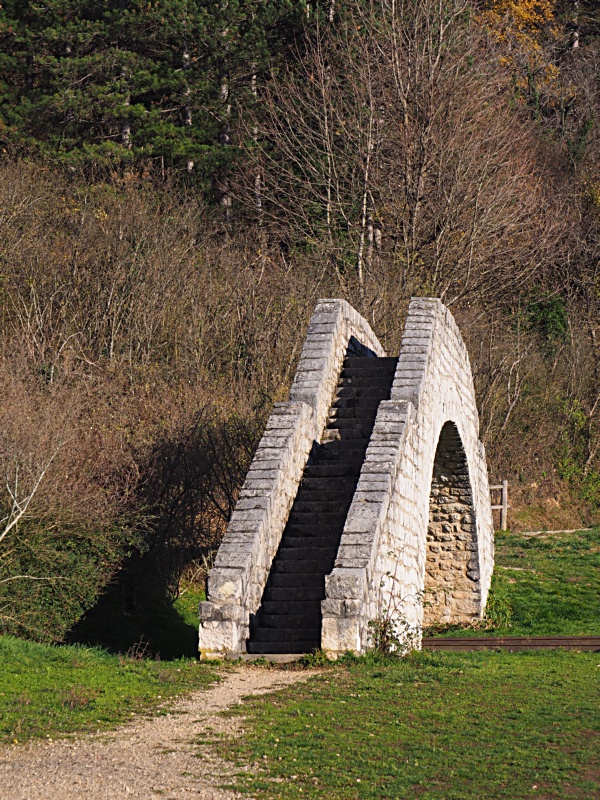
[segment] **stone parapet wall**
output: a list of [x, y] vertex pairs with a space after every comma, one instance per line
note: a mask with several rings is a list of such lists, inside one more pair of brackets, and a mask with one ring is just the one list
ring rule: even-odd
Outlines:
[[301, 402], [276, 404], [258, 447], [207, 583], [207, 601], [200, 604], [200, 651], [202, 656], [238, 652], [248, 635], [249, 614], [258, 607], [273, 558], [276, 552], [300, 481], [313, 444], [315, 427], [315, 414], [311, 407]]
[[[394, 499], [400, 485], [405, 497], [410, 497], [413, 476], [406, 453], [411, 444], [415, 410], [410, 402], [381, 401], [377, 418], [352, 504], [348, 514], [334, 569], [326, 579], [326, 598], [322, 603], [323, 624], [322, 631], [322, 647], [333, 656], [348, 651], [360, 653], [367, 648], [369, 636], [369, 624], [379, 615], [380, 579], [382, 572], [382, 548], [387, 545], [389, 520], [393, 518], [400, 526], [407, 522], [394, 505]], [[393, 571], [401, 570], [403, 577], [409, 576], [414, 556], [407, 546], [392, 566]]]
[[349, 347], [356, 355], [385, 356], [385, 352], [367, 322], [346, 301], [333, 299], [324, 299], [319, 301], [311, 319], [295, 378], [290, 391], [290, 401], [304, 401], [315, 410], [318, 435], [314, 438], [320, 441], [328, 416], [329, 410], [343, 362]]
[[[418, 644], [423, 620], [423, 602], [433, 468], [441, 432], [446, 423], [453, 423], [463, 451], [470, 489], [469, 505], [474, 519], [464, 522], [477, 549], [469, 557], [469, 581], [477, 584], [475, 591], [457, 588], [461, 582], [455, 573], [449, 592], [442, 591], [444, 610], [440, 617], [481, 615], [485, 607], [493, 565], [493, 529], [485, 453], [479, 438], [479, 424], [468, 354], [453, 317], [438, 299], [416, 299], [411, 302], [390, 401], [381, 403], [355, 497], [349, 512], [334, 569], [326, 580], [326, 598], [323, 602], [322, 647], [333, 656], [349, 650], [364, 652], [370, 641], [369, 622], [387, 623], [412, 644]], [[461, 555], [452, 560], [464, 566]], [[468, 594], [467, 598], [460, 597], [461, 590]]]
[[199, 645], [201, 656], [206, 657], [244, 652], [249, 631], [250, 616], [258, 609], [271, 566], [314, 443], [321, 439], [343, 361], [348, 351], [361, 355], [384, 356], [385, 352], [365, 320], [345, 300], [319, 300], [311, 320], [288, 402], [276, 404], [260, 442], [208, 580], [206, 601], [200, 604]]

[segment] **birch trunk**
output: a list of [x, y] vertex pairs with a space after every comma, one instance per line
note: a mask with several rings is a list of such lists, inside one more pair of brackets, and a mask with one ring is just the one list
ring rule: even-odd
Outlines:
[[[184, 93], [184, 97], [183, 116], [184, 126], [191, 128], [192, 124], [191, 97], [191, 91], [186, 77]], [[182, 68], [185, 76], [190, 68], [190, 57], [187, 45], [185, 43], [182, 59]], [[194, 161], [188, 158], [186, 166], [187, 173], [192, 173], [194, 166]]]
[[[369, 218], [368, 209], [368, 203], [369, 193], [371, 160], [374, 146], [373, 137], [373, 127], [374, 121], [372, 104], [370, 104], [369, 123], [368, 127], [367, 142], [363, 179], [362, 205], [361, 214], [359, 243], [357, 257], [357, 271], [360, 294], [364, 294], [364, 256], [365, 242], [367, 235], [367, 227]], [[372, 223], [371, 225], [371, 242], [372, 240]]]

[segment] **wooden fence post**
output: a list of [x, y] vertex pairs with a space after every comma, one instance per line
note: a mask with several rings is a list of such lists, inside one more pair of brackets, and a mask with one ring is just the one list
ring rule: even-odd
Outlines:
[[502, 493], [501, 502], [502, 504], [500, 520], [500, 526], [503, 531], [507, 530], [508, 497], [508, 481], [503, 479], [502, 484]]
[[508, 481], [503, 479], [502, 484], [490, 486], [490, 490], [501, 490], [501, 500], [500, 504], [492, 504], [491, 508], [494, 510], [500, 510], [500, 528], [503, 532], [508, 529], [507, 521], [508, 507], [509, 509], [508, 498]]

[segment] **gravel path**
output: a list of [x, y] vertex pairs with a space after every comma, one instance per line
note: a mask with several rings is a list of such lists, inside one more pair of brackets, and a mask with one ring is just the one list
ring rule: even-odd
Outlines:
[[178, 702], [166, 716], [140, 720], [110, 733], [49, 742], [32, 742], [26, 745], [0, 748], [0, 799], [8, 800], [150, 800], [157, 797], [166, 800], [232, 800], [243, 797], [237, 793], [216, 788], [223, 776], [231, 773], [231, 766], [191, 740], [204, 738], [208, 732], [229, 735], [242, 733], [242, 719], [218, 717], [219, 712], [242, 701], [243, 696], [264, 693], [306, 679], [312, 673], [275, 670], [245, 666], [230, 672], [219, 684]]

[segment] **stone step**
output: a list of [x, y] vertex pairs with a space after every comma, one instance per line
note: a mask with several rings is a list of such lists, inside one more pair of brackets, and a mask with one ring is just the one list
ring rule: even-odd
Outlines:
[[286, 609], [286, 613], [277, 613], [271, 614], [265, 609], [261, 608], [261, 612], [257, 616], [255, 622], [251, 622], [250, 627], [252, 632], [261, 628], [265, 629], [300, 629], [306, 631], [320, 631], [321, 625], [321, 613], [319, 608], [316, 613], [310, 614], [295, 614], [290, 610]]
[[326, 429], [321, 440], [323, 444], [337, 442], [341, 441], [346, 442], [354, 442], [364, 444], [366, 450], [366, 445], [369, 439], [360, 433], [352, 431], [343, 431]]
[[306, 546], [306, 541], [304, 547], [298, 546], [288, 546], [288, 542], [283, 542], [279, 549], [276, 557], [283, 560], [300, 564], [308, 562], [314, 562], [325, 563], [335, 558], [339, 544], [337, 545], [321, 547], [313, 546]]
[[247, 652], [250, 654], [263, 654], [267, 655], [272, 654], [286, 654], [309, 653], [320, 648], [320, 635], [318, 640], [299, 642], [268, 642], [248, 640], [247, 645]]
[[362, 424], [366, 418], [370, 417], [374, 418], [380, 401], [375, 401], [367, 407], [366, 404], [360, 404], [346, 405], [344, 402], [339, 405], [331, 407], [329, 412], [328, 425], [336, 421], [346, 420], [358, 422]]
[[251, 637], [251, 641], [256, 642], [283, 642], [288, 643], [305, 641], [320, 642], [321, 626], [318, 624], [305, 629], [289, 627], [287, 628], [278, 628], [252, 627]]
[[[374, 425], [374, 420], [367, 420], [333, 419], [328, 422], [326, 429], [326, 433], [331, 434], [337, 434], [339, 439], [354, 439], [361, 438], [367, 440], [369, 439]], [[324, 442], [327, 437], [323, 437]]]
[[395, 366], [391, 368], [387, 367], [376, 367], [372, 368], [358, 367], [352, 367], [344, 366], [340, 374], [340, 381], [368, 378], [373, 378], [377, 379], [381, 378], [386, 380], [388, 385], [393, 379], [395, 372]]
[[320, 617], [321, 613], [321, 599], [311, 600], [300, 600], [302, 601], [287, 600], [283, 603], [275, 600], [264, 599], [260, 609], [259, 614], [274, 615], [285, 617], [288, 615], [294, 615], [306, 617], [315, 616]]
[[316, 573], [297, 573], [281, 572], [279, 573], [271, 571], [267, 583], [267, 587], [284, 589], [293, 588], [300, 588], [304, 587], [322, 590], [324, 598], [325, 573], [320, 571]]
[[327, 526], [306, 525], [292, 524], [288, 523], [282, 537], [282, 543], [284, 540], [292, 542], [298, 541], [312, 543], [313, 539], [338, 540], [344, 527], [340, 526], [334, 528]]
[[[360, 389], [353, 389], [353, 394], [342, 397], [335, 397], [329, 408], [330, 414], [338, 410], [357, 408], [361, 414], [375, 416], [379, 407], [379, 403], [386, 398], [382, 397], [356, 397]], [[376, 391], [383, 393], [383, 390], [377, 389]]]
[[303, 484], [309, 479], [315, 478], [324, 479], [329, 479], [352, 478], [355, 484], [356, 483], [362, 464], [358, 459], [351, 462], [345, 462], [337, 464], [329, 462], [325, 463], [313, 463], [307, 466], [304, 473]]
[[367, 435], [369, 435], [374, 423], [374, 417], [344, 417], [340, 418], [334, 417], [329, 417], [327, 424], [326, 429], [345, 430], [343, 429], [351, 430], [355, 429], [360, 430], [365, 430]]
[[341, 377], [338, 383], [338, 393], [346, 388], [365, 389], [382, 389], [386, 391], [389, 397], [390, 387], [390, 378], [382, 375], [375, 375], [360, 374], [350, 377]]
[[390, 386], [380, 387], [369, 386], [365, 387], [360, 387], [355, 384], [350, 386], [342, 386], [338, 387], [333, 403], [334, 404], [340, 401], [356, 400], [360, 402], [365, 399], [376, 399], [380, 400], [389, 399], [390, 395]]
[[284, 536], [304, 537], [305, 536], [338, 536], [338, 531], [342, 530], [343, 524], [346, 520], [343, 517], [342, 524], [333, 526], [329, 523], [316, 524], [312, 523], [305, 524], [301, 522], [297, 522], [289, 521], [285, 527]]
[[347, 479], [345, 483], [339, 483], [327, 478], [308, 478], [306, 483], [302, 485], [297, 495], [296, 502], [303, 502], [315, 500], [322, 498], [325, 500], [346, 499], [352, 497], [355, 491], [359, 475]]
[[353, 494], [357, 484], [357, 477], [353, 476], [348, 477], [320, 475], [314, 476], [308, 469], [305, 470], [300, 489], [303, 492], [336, 492], [338, 496], [342, 493], [348, 493]]
[[333, 568], [336, 554], [335, 552], [328, 558], [319, 559], [318, 558], [299, 560], [293, 558], [289, 560], [286, 559], [276, 558], [273, 562], [270, 573], [273, 577], [284, 574], [304, 575], [323, 574], [328, 574]]
[[[349, 433], [356, 432], [361, 437], [366, 439], [370, 438], [374, 423], [376, 417], [360, 418], [342, 417], [344, 418], [329, 417], [325, 428], [324, 433], [328, 431], [338, 431], [342, 434], [341, 438], [350, 438]], [[351, 438], [357, 438], [353, 434]]]
[[326, 526], [331, 530], [342, 528], [346, 518], [347, 512], [328, 513], [324, 512], [317, 513], [292, 510], [287, 524], [298, 525], [305, 525]]
[[[367, 443], [360, 440], [347, 440], [343, 442], [337, 441], [324, 443], [324, 448], [327, 448], [326, 452], [321, 453], [319, 459], [313, 462], [313, 466], [332, 466], [336, 468], [343, 466], [348, 469], [354, 469], [357, 476], [359, 475], [362, 468], [367, 447]], [[345, 450], [339, 450], [338, 446], [340, 444], [346, 446], [351, 445], [353, 446]]]
[[377, 368], [384, 368], [394, 372], [399, 358], [391, 356], [377, 357], [351, 356], [347, 356], [344, 360], [344, 368], [352, 368], [361, 367], [368, 368], [372, 367]]
[[347, 497], [342, 496], [342, 499], [325, 499], [317, 500], [316, 497], [322, 497], [322, 495], [315, 492], [314, 499], [309, 496], [300, 500], [296, 500], [293, 507], [293, 514], [308, 513], [314, 514], [325, 513], [347, 513], [353, 495]]
[[329, 479], [312, 479], [312, 482], [301, 486], [296, 499], [297, 502], [302, 502], [314, 500], [318, 498], [322, 498], [327, 500], [351, 497], [354, 493], [357, 482], [357, 476], [350, 479], [349, 483], [345, 485], [336, 484], [335, 482], [329, 482]]
[[288, 533], [287, 528], [281, 540], [280, 549], [287, 548], [293, 549], [314, 548], [333, 548], [337, 550], [340, 542], [340, 535], [336, 532], [325, 535], [295, 535], [295, 532]]
[[[305, 586], [291, 587], [282, 587], [268, 586], [265, 590], [263, 602], [267, 602], [279, 605], [284, 602], [287, 607], [293, 603], [309, 603], [318, 602], [320, 609], [320, 602], [325, 598], [324, 585], [324, 581], [322, 587], [309, 587]], [[272, 606], [269, 606], [269, 613], [274, 613]]]
[[349, 440], [343, 441], [339, 440], [325, 443], [321, 445], [318, 457], [314, 462], [319, 464], [330, 461], [342, 461], [345, 463], [356, 462], [362, 465], [366, 451], [367, 442], [360, 440]]

